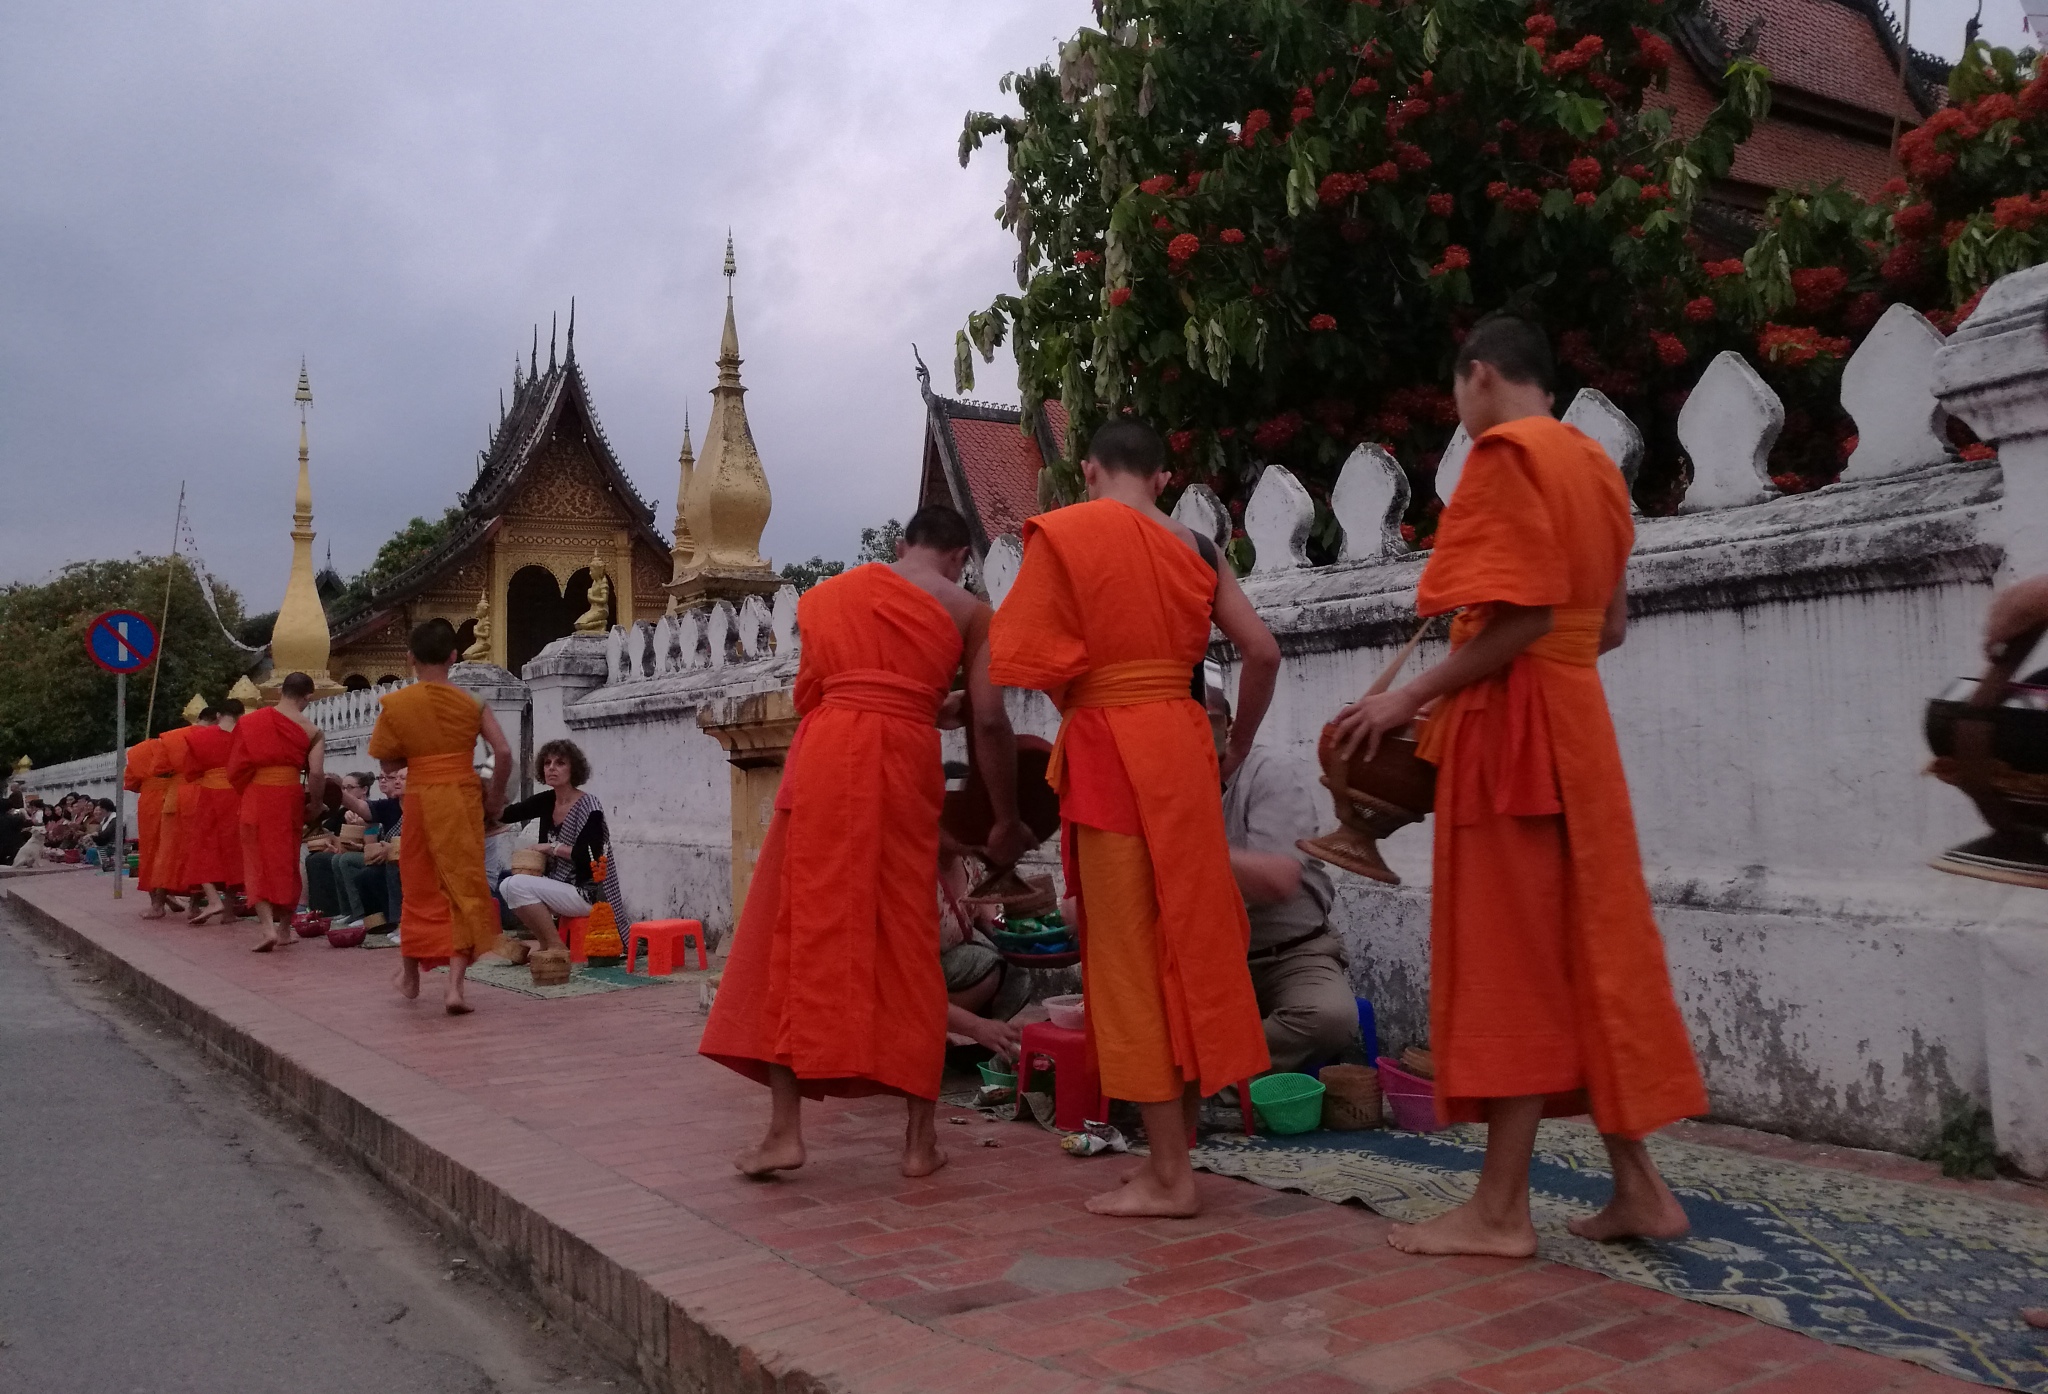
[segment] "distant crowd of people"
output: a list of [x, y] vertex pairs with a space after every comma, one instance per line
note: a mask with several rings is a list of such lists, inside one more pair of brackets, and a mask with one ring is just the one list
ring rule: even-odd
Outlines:
[[0, 865], [23, 868], [47, 864], [85, 863], [97, 866], [116, 853], [116, 810], [112, 801], [75, 792], [67, 793], [51, 805], [45, 805], [40, 795], [11, 787], [0, 810]]

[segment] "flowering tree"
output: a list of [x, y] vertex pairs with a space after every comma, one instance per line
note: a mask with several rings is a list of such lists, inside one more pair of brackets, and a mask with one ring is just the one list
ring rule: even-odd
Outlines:
[[[1948, 104], [1901, 138], [1898, 151], [1905, 171], [1870, 202], [1841, 187], [1783, 192], [1767, 208], [1763, 235], [1745, 256], [1701, 265], [1681, 332], [1698, 351], [1732, 347], [1748, 353], [1787, 403], [1787, 425], [1772, 456], [1773, 475], [1780, 487], [1798, 492], [1836, 478], [1855, 443], [1854, 426], [1839, 408], [1839, 371], [1855, 345], [1891, 303], [1911, 304], [1945, 332], [1970, 315], [1986, 287], [1999, 276], [2048, 259], [2048, 76], [2035, 53], [2017, 54], [1974, 42], [1951, 72]], [[1957, 422], [1952, 428], [1967, 456], [1989, 455]]]
[[[1418, 531], [1434, 528], [1433, 468], [1456, 422], [1447, 375], [1462, 330], [1483, 310], [1513, 305], [1557, 328], [1567, 370], [1642, 419], [1657, 411], [1691, 349], [1668, 328], [1681, 322], [1694, 272], [1685, 229], [1703, 183], [1722, 174], [1767, 102], [1766, 74], [1746, 59], [1730, 67], [1726, 98], [1689, 141], [1674, 136], [1667, 111], [1644, 101], [1673, 58], [1659, 32], [1692, 0], [1098, 0], [1099, 29], [1082, 29], [1050, 65], [1004, 79], [1023, 106], [1020, 118], [970, 113], [960, 145], [963, 164], [987, 136], [1003, 136], [1012, 178], [999, 219], [1018, 236], [1018, 291], [969, 316], [955, 351], [960, 391], [972, 390], [973, 361], [1010, 337], [1027, 409], [1055, 396], [1067, 406], [1073, 445], [1114, 411], [1131, 410], [1165, 428], [1179, 482], [1206, 480], [1237, 508], [1265, 462], [1284, 463], [1300, 476], [1320, 506], [1312, 545], [1327, 553], [1337, 537], [1326, 494], [1342, 461], [1360, 441], [1383, 442], [1414, 476]], [[1068, 462], [1053, 482], [1071, 497], [1078, 483]]]

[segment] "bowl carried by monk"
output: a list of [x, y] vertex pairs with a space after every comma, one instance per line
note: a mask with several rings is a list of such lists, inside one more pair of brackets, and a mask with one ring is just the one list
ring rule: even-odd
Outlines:
[[1299, 840], [1298, 847], [1309, 855], [1364, 877], [1395, 885], [1401, 882], [1379, 853], [1377, 842], [1405, 825], [1423, 820], [1434, 807], [1436, 767], [1415, 754], [1420, 721], [1406, 733], [1383, 737], [1369, 760], [1363, 745], [1346, 760], [1338, 750], [1338, 734], [1334, 725], [1325, 726], [1317, 745], [1323, 784], [1331, 792], [1340, 828], [1319, 838]]
[[508, 865], [512, 874], [535, 876], [545, 876], [547, 872], [547, 856], [538, 846], [529, 846], [516, 849], [509, 859]]
[[[1040, 738], [1020, 734], [1017, 738], [1016, 797], [1019, 815], [1040, 844], [1058, 832], [1060, 823], [1058, 795], [1045, 779], [1052, 746]], [[978, 848], [986, 845], [993, 829], [993, 813], [989, 795], [978, 768], [969, 766], [964, 787], [945, 793], [940, 825], [946, 836], [963, 847]]]

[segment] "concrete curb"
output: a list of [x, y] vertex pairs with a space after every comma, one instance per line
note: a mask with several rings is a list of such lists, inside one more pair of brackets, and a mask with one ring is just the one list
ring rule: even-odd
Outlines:
[[742, 1237], [391, 1061], [145, 942], [112, 947], [39, 901], [34, 888], [17, 883], [0, 889], [42, 935], [85, 962], [364, 1167], [425, 1217], [466, 1237], [499, 1275], [532, 1291], [549, 1312], [663, 1394], [822, 1394], [826, 1391], [956, 1389], [971, 1382], [983, 1394], [1009, 1388], [1095, 1388], [1094, 1383], [952, 1338], [873, 1306]]

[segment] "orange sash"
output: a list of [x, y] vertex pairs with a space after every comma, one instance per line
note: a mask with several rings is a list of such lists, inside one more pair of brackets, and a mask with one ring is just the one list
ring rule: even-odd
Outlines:
[[253, 786], [262, 787], [281, 787], [298, 785], [301, 781], [302, 770], [298, 766], [275, 765], [267, 765], [256, 768], [250, 781]]
[[232, 791], [233, 787], [225, 767], [214, 767], [204, 771], [197, 782], [199, 787], [207, 789]]
[[467, 751], [409, 756], [407, 760], [408, 784], [445, 785], [457, 785], [479, 779], [471, 756]]
[[1047, 766], [1047, 783], [1056, 790], [1063, 788], [1064, 745], [1072, 713], [1080, 709], [1124, 707], [1190, 698], [1191, 667], [1174, 660], [1133, 660], [1102, 665], [1079, 676], [1063, 693], [1062, 722]]

